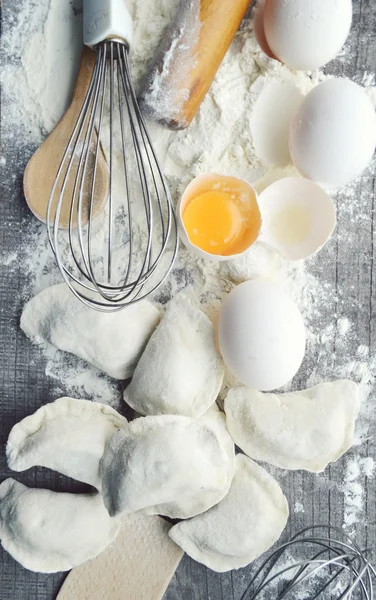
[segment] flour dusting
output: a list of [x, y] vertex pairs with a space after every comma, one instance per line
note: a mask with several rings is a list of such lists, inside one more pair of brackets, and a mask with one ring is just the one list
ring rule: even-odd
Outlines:
[[[321, 253], [324, 267], [316, 256], [304, 262], [289, 263], [267, 247], [257, 244], [246, 254], [237, 260], [226, 263], [205, 262], [182, 247], [172, 275], [155, 296], [155, 300], [164, 304], [186, 286], [193, 286], [206, 315], [214, 317], [224, 296], [238, 283], [257, 277], [271, 279], [281, 284], [298, 304], [307, 325], [308, 335], [307, 353], [302, 372], [287, 389], [308, 387], [327, 380], [349, 378], [358, 382], [361, 391], [362, 407], [356, 435], [357, 444], [368, 442], [375, 427], [374, 379], [376, 374], [376, 358], [370, 350], [370, 340], [357, 331], [357, 311], [362, 308], [348, 300], [353, 291], [333, 284], [334, 277], [326, 277], [326, 269], [336, 262], [336, 237]], [[254, 38], [252, 18], [247, 18], [238, 33], [196, 117], [188, 129], [172, 133], [150, 122], [150, 133], [176, 204], [187, 184], [197, 175], [213, 171], [246, 179], [260, 192], [280, 177], [297, 175], [292, 165], [283, 169], [265, 166], [255, 154], [250, 129], [252, 110], [261, 92], [269, 82], [288, 80], [304, 94], [326, 77], [321, 71], [311, 75], [294, 72], [263, 54]], [[78, 66], [81, 46], [82, 4], [81, 0], [22, 0], [15, 10], [2, 6], [6, 15], [2, 41], [2, 53], [10, 57], [4, 64], [1, 75], [3, 94], [2, 131], [9, 141], [21, 133], [25, 146], [34, 150], [60, 119], [68, 105]], [[8, 269], [21, 269], [25, 283], [20, 292], [22, 302], [50, 285], [61, 281], [47, 238], [44, 224], [30, 218], [25, 229], [25, 243], [19, 250], [0, 257], [0, 263]], [[46, 373], [54, 382], [57, 394], [65, 393], [118, 406], [121, 394], [116, 383], [93, 368], [60, 352], [45, 349]], [[135, 39], [131, 57], [133, 73], [137, 87], [146, 73], [163, 33], [175, 13], [179, 0], [144, 0], [133, 4]], [[352, 454], [345, 464], [343, 476], [344, 525], [350, 532], [361, 517], [364, 506], [364, 481], [375, 474], [372, 457], [358, 457]], [[348, 255], [341, 257], [342, 262], [351, 262], [354, 243], [352, 228], [367, 225], [370, 217], [356, 181], [334, 195], [337, 209], [348, 224], [348, 230], [339, 232], [336, 236], [346, 236], [349, 248]], [[373, 73], [365, 73], [362, 83], [376, 105], [375, 77]], [[371, 178], [376, 164], [374, 160], [362, 177]], [[221, 394], [235, 383], [228, 374]], [[295, 513], [302, 512], [300, 504], [296, 502]]]

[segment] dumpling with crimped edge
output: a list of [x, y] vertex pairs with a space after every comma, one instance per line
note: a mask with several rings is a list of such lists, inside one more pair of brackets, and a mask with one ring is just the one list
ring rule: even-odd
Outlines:
[[0, 484], [0, 540], [3, 547], [16, 560], [27, 569], [37, 572], [50, 573], [68, 570], [98, 555], [113, 541], [120, 529], [121, 520], [110, 518], [100, 495], [58, 493], [43, 489], [31, 489], [12, 479], [7, 479]]
[[208, 425], [184, 416], [163, 415], [138, 418], [113, 435], [107, 444], [101, 463], [102, 483], [102, 492], [105, 505], [111, 515], [141, 511], [151, 514], [158, 514], [172, 518], [188, 518], [206, 510], [221, 500], [227, 493], [230, 485], [233, 471], [233, 447], [222, 442], [221, 437], [226, 433], [219, 434], [215, 425]]
[[[202, 424], [213, 432], [219, 444], [223, 458], [223, 470], [226, 475], [225, 483], [221, 492], [217, 494], [215, 500], [219, 501], [218, 498], [223, 496], [229, 490], [235, 471], [235, 446], [227, 429], [225, 415], [219, 409], [215, 402], [197, 421]], [[170, 505], [160, 505], [147, 508], [143, 512], [150, 515], [163, 514], [167, 511], [175, 510]], [[199, 506], [198, 501], [200, 491], [194, 500], [191, 506]], [[188, 509], [188, 503], [185, 507], [186, 512]], [[200, 502], [205, 501], [201, 498]]]
[[131, 376], [144, 349], [160, 318], [159, 310], [150, 302], [146, 300], [129, 306], [126, 310], [111, 312], [98, 312], [87, 306], [74, 296], [66, 284], [59, 284], [45, 289], [29, 301], [24, 308], [21, 318], [21, 328], [30, 339], [37, 343], [49, 343], [61, 350], [75, 355], [112, 377], [123, 381]]
[[177, 414], [198, 418], [215, 402], [221, 387], [224, 375], [224, 365], [216, 347], [214, 328], [208, 317], [196, 307], [187, 295], [180, 293], [169, 303], [164, 317], [149, 341], [135, 371], [132, 381], [124, 393], [124, 400], [139, 413], [144, 415]]
[[235, 470], [235, 445], [227, 428], [225, 415], [218, 407], [215, 402], [198, 420], [201, 423], [212, 430], [216, 436], [223, 452], [224, 450], [226, 457], [226, 463], [224, 463], [228, 476], [228, 482], [227, 489], [229, 489]]
[[99, 489], [100, 483], [99, 466], [106, 443], [113, 433], [127, 424], [127, 420], [116, 411], [110, 407], [100, 403], [63, 397], [51, 403], [44, 405], [33, 414], [25, 418], [14, 426], [9, 435], [6, 450], [9, 467], [15, 471], [23, 471], [34, 466], [40, 466], [49, 468], [77, 480], [91, 485]]
[[264, 553], [277, 541], [286, 525], [289, 513], [287, 501], [278, 483], [260, 466], [244, 455], [238, 454], [236, 458], [236, 466], [235, 473], [229, 493], [221, 502], [204, 513], [175, 525], [170, 529], [169, 534], [173, 541], [195, 560], [218, 572], [224, 572], [244, 567]]
[[360, 408], [359, 392], [357, 384], [347, 379], [328, 383], [324, 383], [303, 391], [277, 394], [273, 393], [263, 393], [244, 387], [235, 388], [229, 391], [225, 401], [225, 409], [227, 426], [234, 441], [247, 455], [256, 460], [263, 461], [284, 469], [297, 470], [301, 469], [313, 472], [322, 472], [328, 464], [340, 458], [353, 444], [355, 422]]

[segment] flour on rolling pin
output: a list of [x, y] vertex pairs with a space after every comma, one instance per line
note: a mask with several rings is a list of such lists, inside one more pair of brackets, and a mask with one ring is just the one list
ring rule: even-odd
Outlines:
[[139, 98], [142, 111], [148, 117], [172, 129], [181, 129], [187, 127], [195, 115], [231, 43], [252, 0], [232, 0], [230, 9], [228, 0], [181, 0], [175, 18], [167, 29], [166, 33], [159, 47], [149, 72], [144, 80]]
[[150, 70], [144, 81], [140, 98], [142, 111], [150, 118], [172, 127], [174, 123], [181, 123], [182, 128], [189, 124], [181, 121], [184, 105], [188, 101], [190, 93], [189, 83], [191, 70], [195, 65], [195, 49], [198, 43], [201, 26], [200, 19], [200, 0], [181, 0], [176, 16], [168, 28], [157, 52]]

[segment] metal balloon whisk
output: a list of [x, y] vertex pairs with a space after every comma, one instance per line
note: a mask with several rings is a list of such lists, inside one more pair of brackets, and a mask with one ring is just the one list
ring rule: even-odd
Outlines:
[[367, 558], [368, 551], [363, 551], [354, 540], [341, 529], [328, 525], [317, 525], [302, 530], [270, 554], [257, 570], [241, 600], [320, 600], [372, 600], [374, 596], [374, 589], [376, 573], [374, 568]]
[[84, 0], [84, 44], [96, 50], [96, 60], [88, 90], [52, 188], [47, 214], [48, 236], [60, 271], [74, 294], [87, 305], [101, 311], [116, 311], [141, 300], [156, 290], [166, 279], [173, 265], [178, 249], [177, 225], [170, 194], [139, 108], [130, 70], [129, 53], [132, 42], [132, 21], [124, 0]]

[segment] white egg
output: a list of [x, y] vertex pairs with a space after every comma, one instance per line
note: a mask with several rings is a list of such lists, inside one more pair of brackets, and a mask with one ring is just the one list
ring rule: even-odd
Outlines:
[[330, 187], [345, 185], [361, 174], [371, 160], [376, 144], [376, 116], [374, 108], [364, 89], [348, 79], [333, 78], [318, 85], [305, 97], [292, 123], [290, 133], [290, 153], [296, 168], [304, 177]]
[[296, 305], [284, 290], [273, 282], [261, 280], [244, 282], [232, 290], [224, 301], [220, 311], [218, 326], [218, 340], [220, 351], [227, 366], [240, 382], [259, 391], [270, 391], [286, 384], [292, 379], [300, 367], [305, 354], [306, 332], [302, 317]]
[[287, 166], [291, 161], [289, 146], [289, 134], [291, 123], [302, 101], [303, 96], [299, 89], [288, 81], [273, 81], [264, 87], [258, 98], [252, 113], [250, 124], [252, 139], [256, 154], [262, 161], [264, 165]]
[[350, 30], [352, 19], [352, 0], [267, 0], [265, 7], [264, 22], [265, 36], [270, 49], [279, 60], [294, 69], [308, 71], [320, 68], [336, 57], [346, 40]]

